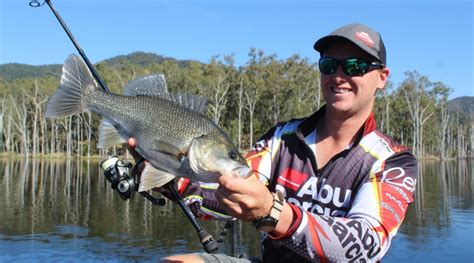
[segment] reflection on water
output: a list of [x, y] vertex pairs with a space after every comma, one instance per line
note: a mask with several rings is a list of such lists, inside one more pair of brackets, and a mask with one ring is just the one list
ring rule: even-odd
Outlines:
[[[165, 207], [155, 207], [139, 196], [125, 203], [112, 190], [100, 171], [97, 161], [83, 161], [1, 160], [0, 166], [0, 261], [18, 260], [105, 261], [154, 261], [163, 256], [178, 253], [202, 251], [195, 231], [178, 207], [170, 202]], [[472, 161], [420, 163], [420, 175], [414, 205], [410, 206], [406, 219], [383, 262], [397, 262], [401, 260], [420, 261], [448, 261], [473, 262], [473, 248], [474, 220], [473, 192], [474, 186]], [[230, 253], [232, 249], [238, 253], [259, 256], [259, 237], [250, 225], [238, 223], [236, 227], [236, 249], [231, 246], [230, 242], [221, 244], [221, 251]], [[218, 222], [204, 222], [203, 226], [215, 236], [222, 230], [223, 224]]]
[[[99, 169], [98, 162], [69, 160], [59, 161], [23, 160], [18, 161], [4, 160], [0, 162], [0, 202], [0, 233], [0, 261], [15, 259], [23, 259], [64, 260], [68, 261], [81, 260], [155, 260], [169, 254], [202, 251], [196, 232], [179, 207], [170, 202], [163, 207], [155, 207], [139, 195], [125, 202], [112, 190]], [[236, 244], [236, 253], [259, 256], [258, 237], [254, 230], [246, 224], [236, 224], [235, 232], [241, 237]], [[203, 222], [203, 226], [217, 238], [225, 225], [221, 222]], [[224, 252], [231, 252], [231, 247], [223, 242], [219, 249]]]
[[419, 177], [415, 199], [415, 203], [409, 207], [406, 218], [384, 262], [397, 262], [408, 259], [414, 262], [450, 262], [454, 260], [458, 262], [474, 262], [474, 253], [472, 249], [474, 245], [474, 194], [473, 165], [472, 161], [446, 162], [424, 162], [419, 165]]

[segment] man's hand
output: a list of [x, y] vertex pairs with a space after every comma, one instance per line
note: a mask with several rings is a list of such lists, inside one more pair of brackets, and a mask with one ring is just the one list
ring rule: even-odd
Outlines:
[[[146, 165], [152, 165], [147, 161], [141, 161], [139, 160], [144, 160], [144, 156], [143, 158], [136, 150], [135, 152], [136, 142], [135, 138], [129, 138], [127, 144], [127, 148], [135, 160], [135, 165], [132, 170], [132, 175], [136, 178], [140, 179], [140, 176]], [[152, 189], [153, 191], [157, 191], [159, 192], [169, 199], [175, 201], [175, 200], [174, 196], [170, 193], [168, 189], [163, 187], [162, 187]], [[179, 189], [183, 181], [183, 178], [179, 178], [177, 181], [175, 178], [175, 185], [176, 189]]]
[[145, 159], [136, 151], [135, 150], [136, 144], [136, 140], [133, 138], [129, 138], [127, 144], [127, 148], [130, 153], [133, 157], [135, 161], [135, 165], [133, 167], [132, 172], [132, 176], [139, 179], [142, 172], [146, 165], [145, 161], [139, 161]]
[[246, 221], [252, 221], [258, 217], [267, 215], [269, 212], [273, 204], [273, 196], [264, 184], [258, 180], [254, 175], [247, 178], [236, 177], [229, 172], [221, 175], [218, 180], [219, 186], [216, 192], [216, 197], [221, 203], [228, 214], [239, 219]]

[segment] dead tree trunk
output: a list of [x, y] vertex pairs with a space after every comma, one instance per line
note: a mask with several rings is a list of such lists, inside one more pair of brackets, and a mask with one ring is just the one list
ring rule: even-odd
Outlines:
[[213, 113], [213, 119], [216, 124], [219, 125], [220, 120], [222, 113], [224, 110], [226, 106], [227, 102], [227, 94], [230, 87], [230, 83], [227, 81], [225, 84], [226, 77], [219, 74], [213, 86], [213, 93], [214, 91], [213, 101], [214, 103], [210, 105], [210, 107]]
[[4, 139], [3, 132], [3, 118], [5, 114], [6, 110], [6, 96], [5, 94], [1, 101], [0, 118], [0, 151], [3, 151], [4, 146], [4, 142], [3, 137]]
[[242, 114], [244, 106], [244, 99], [243, 95], [244, 89], [243, 82], [243, 78], [241, 78], [240, 81], [238, 92], [238, 99], [237, 103], [238, 111], [238, 149], [241, 150], [242, 148]]
[[446, 145], [447, 129], [450, 117], [449, 113], [447, 110], [446, 104], [444, 101], [441, 105], [441, 122], [440, 139], [440, 143], [439, 148], [441, 161], [446, 159]]
[[25, 157], [29, 157], [30, 150], [29, 147], [30, 143], [27, 126], [27, 119], [28, 113], [25, 100], [24, 95], [21, 95], [20, 104], [21, 102], [20, 106], [18, 106], [16, 101], [10, 96], [12, 104], [16, 113], [17, 117], [17, 122], [13, 122], [14, 125], [17, 129], [19, 136], [21, 146], [20, 149], [20, 154], [21, 154]]
[[34, 107], [33, 117], [32, 124], [33, 125], [32, 130], [32, 137], [31, 135], [32, 143], [32, 154], [33, 156], [37, 156], [38, 152], [38, 142], [40, 139], [38, 125], [38, 119], [41, 118], [40, 112], [41, 113], [42, 112], [41, 108], [43, 103], [47, 102], [47, 98], [41, 98], [41, 97], [38, 93], [38, 79], [35, 79], [35, 87], [34, 96], [28, 95], [27, 96], [27, 97], [32, 103]]
[[247, 107], [249, 114], [249, 149], [251, 149], [252, 148], [254, 144], [253, 137], [253, 118], [255, 111], [257, 100], [256, 91], [254, 90], [251, 95], [249, 92], [245, 92], [245, 94], [247, 102]]
[[91, 112], [88, 111], [87, 114], [88, 118], [87, 127], [88, 125], [87, 140], [88, 151], [87, 154], [88, 158], [92, 157], [91, 156], [91, 146], [92, 128], [92, 116]]

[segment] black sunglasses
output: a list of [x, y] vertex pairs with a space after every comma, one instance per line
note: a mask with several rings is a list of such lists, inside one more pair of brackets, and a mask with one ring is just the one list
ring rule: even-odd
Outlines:
[[341, 65], [344, 73], [349, 76], [362, 76], [368, 72], [370, 68], [377, 69], [384, 68], [385, 66], [384, 64], [377, 62], [370, 62], [366, 60], [362, 59], [355, 58], [351, 58], [343, 60], [337, 60], [333, 58], [329, 57], [322, 57], [319, 61], [319, 69], [321, 73], [326, 74], [335, 74], [338, 65]]

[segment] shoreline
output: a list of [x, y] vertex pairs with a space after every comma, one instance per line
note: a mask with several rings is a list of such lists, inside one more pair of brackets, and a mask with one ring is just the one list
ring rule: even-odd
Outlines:
[[[56, 160], [78, 159], [85, 160], [101, 160], [111, 155], [91, 155], [90, 157], [84, 156], [68, 156], [64, 153], [58, 153], [43, 155], [35, 155], [37, 156], [30, 155], [26, 156], [5, 152], [0, 152], [0, 159], [33, 159]], [[460, 158], [456, 157], [445, 158], [444, 160], [436, 156], [430, 155], [421, 157], [417, 157], [417, 161], [444, 161], [463, 160], [474, 159], [474, 156], [465, 156]], [[116, 153], [120, 156], [124, 156], [127, 159], [134, 159], [128, 154], [123, 155]]]

